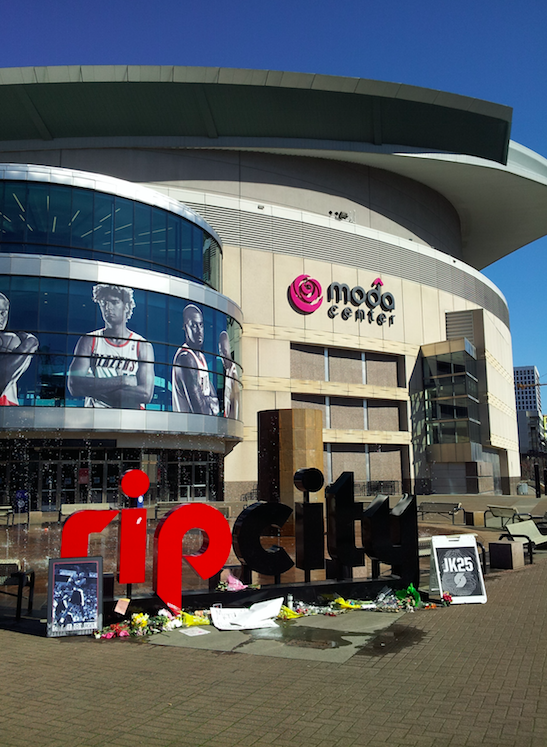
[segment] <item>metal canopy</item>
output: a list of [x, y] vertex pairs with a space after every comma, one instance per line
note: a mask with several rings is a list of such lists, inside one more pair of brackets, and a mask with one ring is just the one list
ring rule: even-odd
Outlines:
[[376, 167], [408, 177], [431, 187], [449, 200], [458, 212], [461, 226], [463, 260], [479, 270], [524, 245], [547, 234], [547, 159], [509, 140], [511, 111], [509, 107], [440, 91], [371, 80], [286, 72], [187, 67], [91, 66], [54, 67], [0, 69], [0, 147], [5, 161], [13, 151], [18, 162], [31, 150], [33, 162], [48, 150], [79, 148], [196, 148], [257, 151], [336, 160]]
[[512, 109], [466, 97], [416, 87], [359, 79], [292, 73], [201, 68], [109, 66], [98, 67], [25, 68], [0, 70], [0, 140], [141, 136], [209, 137], [300, 138], [375, 144], [394, 144], [474, 155], [502, 163], [506, 161]]

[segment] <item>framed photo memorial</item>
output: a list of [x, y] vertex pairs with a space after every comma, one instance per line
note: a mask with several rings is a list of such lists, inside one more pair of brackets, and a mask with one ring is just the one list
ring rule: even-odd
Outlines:
[[102, 601], [103, 557], [91, 557], [56, 559], [49, 559], [48, 590], [47, 632], [48, 637], [55, 637], [77, 635], [89, 635], [102, 627]]
[[432, 550], [430, 576], [430, 590], [451, 594], [453, 604], [472, 603], [485, 603], [487, 598], [481, 566], [475, 537], [470, 535], [432, 536]]

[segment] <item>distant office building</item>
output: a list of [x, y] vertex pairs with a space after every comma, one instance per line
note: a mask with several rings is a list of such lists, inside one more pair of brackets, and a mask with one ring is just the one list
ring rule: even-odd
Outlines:
[[541, 415], [541, 397], [539, 383], [539, 373], [536, 366], [524, 366], [520, 367], [514, 367], [515, 393], [516, 407], [517, 411], [523, 410], [536, 411]]
[[541, 409], [541, 398], [539, 380], [539, 372], [535, 366], [514, 367], [516, 411], [517, 409], [517, 421], [519, 437], [519, 449], [521, 454], [537, 455], [545, 452], [545, 431], [544, 420]]

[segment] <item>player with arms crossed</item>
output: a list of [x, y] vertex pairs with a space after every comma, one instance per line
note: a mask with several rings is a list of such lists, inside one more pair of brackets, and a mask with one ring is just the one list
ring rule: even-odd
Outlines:
[[132, 289], [120, 286], [98, 284], [93, 287], [93, 300], [98, 303], [106, 327], [89, 333], [78, 340], [68, 374], [68, 389], [74, 397], [85, 397], [85, 406], [100, 408], [144, 408], [152, 399], [154, 388], [154, 355], [152, 345], [141, 336], [128, 329], [126, 325], [135, 307]]
[[17, 382], [30, 365], [33, 355], [37, 349], [39, 344], [37, 339], [33, 334], [25, 332], [7, 332], [6, 328], [9, 314], [10, 302], [4, 294], [0, 293], [0, 353], [6, 353], [0, 357], [0, 406], [18, 406]]
[[172, 405], [173, 411], [209, 415], [219, 415], [219, 402], [209, 374], [209, 370], [202, 349], [204, 341], [204, 331], [203, 314], [197, 306], [190, 304], [185, 307], [183, 314], [183, 324], [185, 335], [185, 342], [176, 352], [173, 362], [172, 387]]

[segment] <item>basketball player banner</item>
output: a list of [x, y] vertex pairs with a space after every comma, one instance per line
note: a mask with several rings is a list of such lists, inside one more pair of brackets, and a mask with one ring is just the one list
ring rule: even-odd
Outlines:
[[474, 603], [485, 603], [487, 598], [481, 566], [475, 537], [471, 535], [432, 536], [430, 574], [430, 592], [447, 593], [451, 595], [453, 604]]
[[57, 637], [75, 635], [90, 635], [96, 630], [102, 628], [102, 616], [103, 557], [98, 556], [66, 559], [49, 559], [47, 630], [48, 637]]

